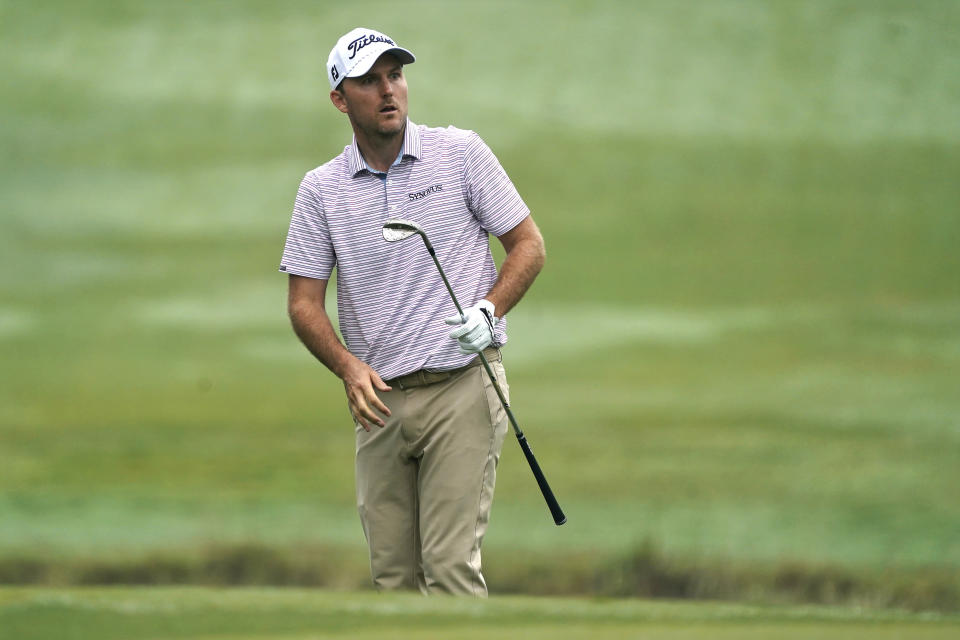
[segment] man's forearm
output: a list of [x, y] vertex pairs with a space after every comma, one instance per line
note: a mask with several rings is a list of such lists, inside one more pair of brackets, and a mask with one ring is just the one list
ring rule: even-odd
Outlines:
[[338, 377], [343, 378], [348, 364], [354, 357], [340, 341], [324, 308], [311, 301], [291, 301], [288, 311], [294, 331], [301, 341], [310, 352]]
[[518, 229], [519, 237], [515, 239], [502, 236], [507, 253], [496, 282], [485, 298], [495, 305], [495, 314], [500, 318], [516, 305], [530, 287], [544, 265], [545, 259], [545, 249], [542, 237], [530, 218], [527, 223], [528, 228]]
[[376, 390], [385, 391], [391, 390], [373, 369], [350, 353], [337, 337], [325, 308], [326, 280], [312, 279], [291, 274], [289, 282], [288, 311], [294, 331], [310, 352], [343, 381], [350, 412], [357, 423], [369, 432], [371, 423], [381, 427], [385, 424], [382, 416], [390, 416], [389, 409], [376, 394]]

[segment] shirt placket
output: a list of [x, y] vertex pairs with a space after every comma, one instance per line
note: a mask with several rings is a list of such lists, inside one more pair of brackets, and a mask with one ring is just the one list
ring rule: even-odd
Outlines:
[[407, 187], [413, 163], [412, 159], [406, 158], [397, 165], [391, 167], [387, 174], [384, 184], [388, 218], [403, 218], [407, 199]]

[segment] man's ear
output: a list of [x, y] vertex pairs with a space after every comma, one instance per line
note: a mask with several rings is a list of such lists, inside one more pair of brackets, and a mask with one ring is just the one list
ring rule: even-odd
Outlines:
[[347, 105], [344, 94], [339, 91], [335, 89], [330, 92], [330, 97], [331, 101], [336, 108], [343, 113], [347, 113]]

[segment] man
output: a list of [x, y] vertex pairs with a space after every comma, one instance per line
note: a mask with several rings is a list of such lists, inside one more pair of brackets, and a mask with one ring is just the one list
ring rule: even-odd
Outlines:
[[[356, 476], [358, 509], [369, 548], [372, 578], [377, 589], [419, 589], [422, 593], [487, 594], [479, 550], [489, 519], [497, 464], [507, 427], [507, 418], [476, 354], [485, 352], [504, 392], [508, 389], [499, 349], [507, 341], [505, 314], [520, 300], [542, 267], [545, 255], [542, 237], [530, 213], [492, 152], [475, 133], [450, 127], [442, 130], [414, 124], [407, 118], [407, 85], [403, 66], [415, 62], [414, 55], [380, 32], [360, 27], [341, 37], [330, 53], [327, 68], [332, 105], [348, 116], [354, 138], [339, 156], [306, 174], [298, 191], [280, 270], [289, 273], [289, 313], [295, 332], [310, 352], [342, 380], [356, 431]], [[413, 244], [383, 242], [380, 228], [391, 217], [414, 221], [426, 230], [458, 299], [475, 303], [460, 318], [427, 251]], [[338, 310], [343, 344], [338, 340], [324, 306], [327, 281], [336, 265]], [[488, 232], [498, 237], [507, 252], [499, 276], [489, 249]]]

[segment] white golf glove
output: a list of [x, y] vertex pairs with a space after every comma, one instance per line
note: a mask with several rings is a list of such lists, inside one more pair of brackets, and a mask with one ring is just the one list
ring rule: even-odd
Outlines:
[[450, 338], [458, 341], [460, 353], [466, 354], [479, 353], [493, 342], [494, 329], [498, 321], [494, 314], [495, 306], [487, 300], [483, 299], [473, 306], [464, 310], [463, 317], [455, 315], [445, 319], [447, 325], [460, 325], [449, 334]]

